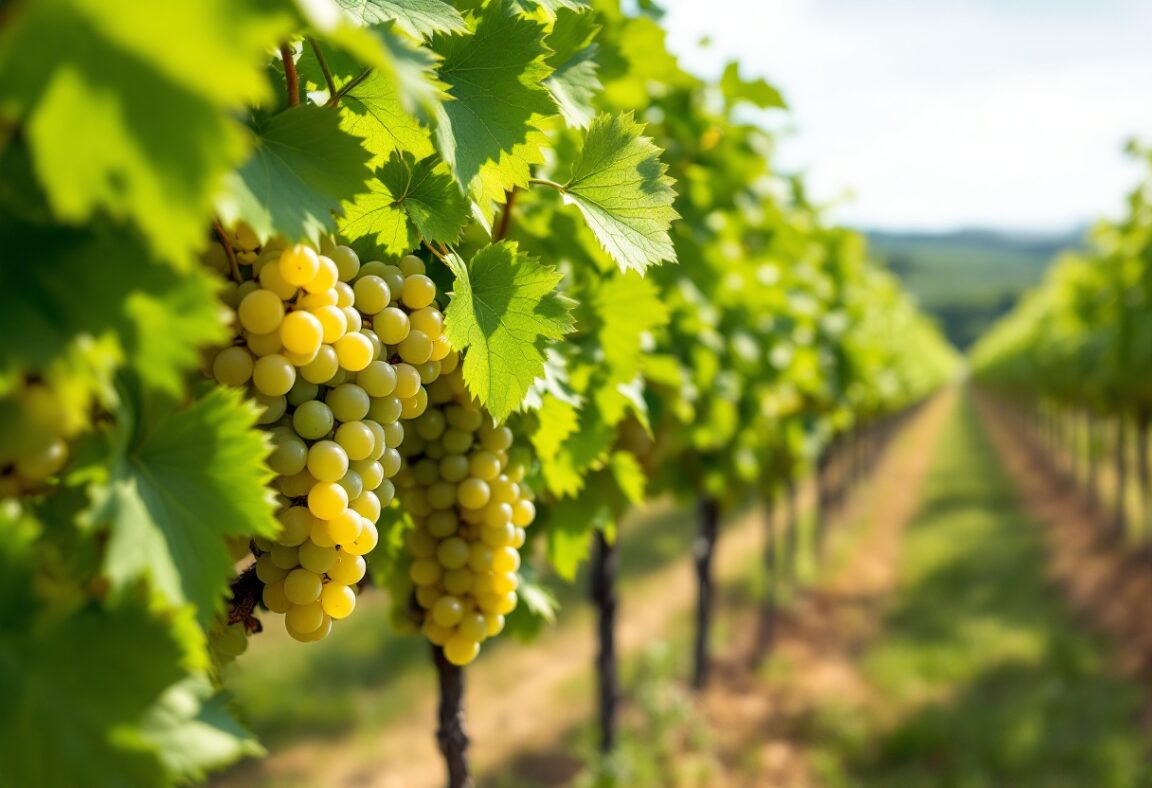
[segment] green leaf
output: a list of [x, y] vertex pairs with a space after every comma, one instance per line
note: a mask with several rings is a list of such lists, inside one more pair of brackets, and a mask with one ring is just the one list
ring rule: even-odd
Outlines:
[[609, 511], [591, 496], [564, 497], [550, 503], [542, 512], [542, 524], [548, 537], [548, 561], [559, 575], [570, 582], [574, 580], [579, 567], [588, 557], [591, 545], [591, 538], [595, 530], [611, 525]]
[[458, 11], [449, 4], [438, 0], [335, 0], [347, 13], [363, 25], [374, 25], [394, 20], [397, 28], [415, 38], [423, 38], [435, 33], [464, 33], [469, 29]]
[[109, 366], [98, 360], [107, 357], [113, 363], [126, 359], [146, 383], [176, 393], [183, 390], [185, 373], [199, 364], [199, 348], [226, 338], [226, 316], [215, 296], [217, 284], [207, 271], [196, 267], [182, 273], [155, 260], [135, 236], [120, 232], [100, 233], [0, 222], [0, 248], [25, 264], [0, 266], [0, 336], [21, 337], [19, 342], [0, 343], [0, 371], [22, 370], [51, 376], [54, 365], [67, 364], [77, 380], [94, 375], [93, 388], [107, 387]]
[[726, 103], [731, 105], [744, 101], [763, 109], [770, 108], [786, 109], [787, 105], [779, 91], [773, 86], [763, 79], [746, 80], [739, 75], [739, 65], [736, 61], [732, 61], [726, 66], [720, 81], [720, 87]]
[[[82, 224], [101, 210], [136, 223], [158, 255], [179, 262], [202, 243], [203, 222], [219, 179], [245, 155], [245, 137], [234, 117], [246, 104], [266, 98], [269, 91], [264, 69], [268, 43], [288, 34], [294, 19], [290, 10], [276, 5], [212, 0], [190, 3], [168, 3], [144, 13], [130, 0], [63, 0], [11, 5], [0, 28], [0, 114], [10, 126], [22, 125], [31, 149], [35, 170], [59, 219]], [[172, 45], [172, 31], [180, 31], [180, 45]]]
[[547, 39], [547, 46], [554, 51], [545, 61], [555, 69], [545, 83], [568, 125], [581, 128], [589, 126], [595, 115], [594, 101], [601, 87], [597, 74], [598, 67], [595, 58], [597, 48], [593, 41], [600, 28], [595, 21], [595, 15], [589, 10], [581, 14], [562, 7], [557, 14], [552, 30]]
[[543, 163], [543, 148], [548, 142], [539, 128], [543, 119], [557, 112], [543, 84], [553, 71], [545, 62], [544, 26], [513, 13], [506, 4], [498, 0], [485, 6], [478, 19], [472, 36], [435, 36], [432, 48], [444, 58], [438, 71], [451, 99], [437, 109], [436, 138], [440, 152], [472, 199], [486, 211], [495, 203], [504, 202], [506, 191], [527, 185], [532, 165]]
[[341, 131], [339, 113], [333, 108], [300, 105], [273, 116], [262, 123], [256, 132], [256, 150], [248, 161], [236, 172], [229, 175], [224, 193], [217, 199], [217, 207], [222, 220], [229, 225], [245, 220], [263, 240], [280, 233], [290, 240], [309, 239], [318, 244], [321, 234], [336, 230], [332, 212], [338, 210], [342, 201], [351, 199], [362, 190], [371, 173], [366, 166], [370, 156], [358, 140]]
[[405, 152], [422, 159], [434, 153], [429, 131], [422, 126], [416, 118], [405, 109], [395, 80], [375, 70], [370, 76], [350, 90], [341, 100], [341, 129], [364, 140], [364, 146], [372, 155], [370, 165], [377, 168], [397, 152]]
[[228, 709], [229, 698], [228, 694], [214, 692], [211, 682], [205, 676], [193, 676], [171, 687], [148, 713], [142, 723], [142, 737], [155, 746], [170, 777], [181, 782], [202, 781], [208, 772], [228, 765], [246, 756], [260, 756], [265, 752], [253, 735], [237, 723]]
[[612, 381], [616, 383], [631, 381], [640, 370], [644, 354], [642, 339], [649, 333], [668, 322], [669, 312], [656, 285], [651, 281], [633, 272], [626, 274], [598, 279], [588, 302], [597, 317], [597, 339]]
[[669, 234], [670, 223], [679, 216], [672, 206], [676, 196], [664, 165], [659, 158], [660, 151], [649, 138], [642, 136], [643, 125], [635, 122], [631, 112], [616, 116], [602, 115], [594, 120], [568, 183], [561, 188], [565, 201], [576, 205], [604, 248], [622, 270], [644, 271], [650, 264], [676, 260]]
[[575, 327], [570, 314], [573, 303], [556, 290], [563, 276], [555, 270], [520, 252], [516, 243], [502, 242], [482, 248], [467, 266], [457, 256], [448, 259], [456, 278], [454, 295], [445, 315], [445, 332], [454, 347], [465, 351], [463, 371], [469, 389], [499, 422], [518, 409], [534, 380], [543, 373], [546, 341], [559, 339]]
[[156, 698], [183, 674], [184, 651], [169, 622], [152, 617], [138, 600], [106, 609], [93, 604], [52, 614], [36, 596], [32, 578], [42, 559], [32, 533], [6, 510], [0, 512], [0, 609], [0, 695], [4, 700], [4, 714], [0, 716], [0, 781], [7, 786], [44, 786], [48, 788], [99, 784], [119, 788], [166, 783], [157, 755], [137, 734], [134, 727]]
[[353, 242], [366, 237], [390, 255], [401, 256], [419, 246], [421, 239], [451, 243], [457, 239], [469, 217], [469, 206], [445, 165], [433, 156], [416, 163], [410, 155], [394, 155], [369, 184], [369, 190], [344, 206], [344, 215], [340, 223], [340, 232]]
[[217, 388], [182, 410], [172, 400], [142, 393], [129, 384], [126, 388], [116, 427], [107, 437], [106, 479], [95, 469], [90, 487], [92, 506], [84, 516], [89, 526], [109, 529], [103, 571], [117, 594], [132, 588], [139, 580], [147, 578], [158, 595], [174, 607], [192, 603], [203, 626], [222, 608], [233, 565], [224, 541], [229, 536], [274, 536], [280, 527], [273, 515], [275, 503], [266, 485], [272, 476], [263, 463], [268, 450], [265, 436], [254, 428], [257, 410], [234, 390]]

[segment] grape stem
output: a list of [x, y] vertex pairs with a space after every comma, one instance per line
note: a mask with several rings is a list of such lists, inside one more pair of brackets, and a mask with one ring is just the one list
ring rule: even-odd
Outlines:
[[294, 57], [293, 47], [286, 43], [281, 45], [279, 50], [284, 66], [286, 86], [288, 97], [288, 106], [293, 107], [299, 105], [299, 82]]
[[329, 107], [334, 107], [338, 105], [340, 100], [353, 89], [364, 81], [372, 72], [372, 68], [366, 68], [342, 86], [340, 89], [333, 93], [326, 104]]
[[324, 78], [330, 98], [336, 95], [337, 91], [333, 76], [318, 44], [312, 37], [307, 37], [306, 39], [318, 63]]
[[514, 188], [506, 193], [506, 201], [501, 216], [500, 220], [492, 236], [492, 239], [494, 243], [499, 241], [506, 237], [510, 227], [512, 214], [514, 206], [517, 190]]
[[439, 681], [440, 697], [438, 713], [437, 743], [447, 766], [449, 788], [470, 788], [474, 785], [470, 772], [467, 754], [469, 739], [464, 726], [464, 672], [462, 668], [449, 662], [440, 647], [432, 646], [433, 657]]
[[229, 237], [218, 219], [213, 219], [213, 227], [223, 247], [229, 262], [230, 269], [233, 279], [238, 283], [242, 283], [242, 278], [240, 273], [237, 259]]
[[528, 182], [532, 185], [546, 186], [557, 190], [563, 193], [567, 191], [567, 186], [555, 182], [548, 179], [538, 178], [530, 178]]

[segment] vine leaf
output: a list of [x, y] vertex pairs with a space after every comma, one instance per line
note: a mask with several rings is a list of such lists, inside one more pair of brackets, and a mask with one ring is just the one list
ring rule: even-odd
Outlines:
[[762, 109], [774, 108], [787, 109], [787, 104], [778, 89], [761, 78], [749, 80], [739, 76], [739, 64], [733, 60], [726, 67], [720, 80], [720, 88], [726, 104], [731, 105], [744, 101]]
[[340, 223], [340, 232], [351, 241], [367, 239], [390, 255], [401, 256], [419, 245], [422, 239], [450, 244], [457, 239], [469, 217], [469, 204], [460, 192], [446, 165], [432, 156], [417, 162], [407, 153], [393, 156], [376, 174], [367, 191], [344, 205], [344, 215]]
[[440, 0], [336, 0], [339, 5], [360, 24], [369, 26], [393, 21], [398, 29], [417, 39], [437, 33], [454, 34], [467, 32], [468, 28], [459, 12], [449, 4]]
[[157, 754], [139, 740], [136, 724], [160, 694], [182, 676], [185, 652], [170, 622], [150, 616], [145, 603], [134, 599], [120, 605], [104, 606], [93, 603], [63, 615], [52, 615], [38, 595], [33, 572], [44, 560], [36, 534], [11, 519], [8, 507], [0, 515], [0, 620], [6, 623], [0, 630], [0, 697], [4, 698], [5, 713], [0, 716], [0, 757], [7, 785], [91, 785], [93, 774], [120, 776], [122, 785], [153, 785], [166, 783]]
[[156, 593], [172, 606], [194, 605], [200, 624], [207, 626], [223, 606], [225, 589], [234, 569], [224, 539], [233, 536], [274, 536], [280, 527], [273, 515], [275, 503], [265, 486], [272, 478], [263, 461], [268, 451], [265, 437], [253, 428], [257, 411], [234, 390], [215, 388], [186, 408], [178, 409], [171, 399], [143, 393], [130, 380], [123, 390], [116, 428], [105, 438], [106, 479], [94, 473], [89, 489], [92, 504], [82, 518], [89, 527], [108, 529], [103, 571], [116, 594], [132, 589], [141, 579], [148, 579]]
[[209, 679], [204, 676], [192, 676], [170, 687], [148, 713], [141, 725], [143, 738], [155, 746], [168, 774], [182, 782], [204, 780], [208, 772], [228, 765], [246, 756], [261, 756], [265, 751], [253, 735], [236, 722], [228, 708], [230, 697], [227, 693], [214, 691]]
[[568, 183], [560, 187], [565, 201], [576, 205], [601, 244], [622, 270], [645, 271], [648, 266], [663, 261], [675, 261], [675, 253], [669, 234], [670, 223], [680, 216], [672, 206], [676, 196], [666, 166], [659, 158], [660, 151], [649, 138], [642, 136], [643, 125], [634, 121], [632, 112], [615, 116], [601, 115], [593, 121]]
[[[117, 366], [127, 363], [146, 384], [175, 394], [183, 390], [187, 371], [200, 363], [200, 348], [227, 338], [226, 316], [215, 299], [216, 283], [208, 271], [198, 266], [182, 273], [154, 258], [136, 234], [113, 231], [96, 234], [83, 230], [0, 221], [0, 246], [15, 260], [36, 260], [36, 265], [0, 265], [0, 336], [21, 337], [19, 342], [0, 343], [0, 379], [11, 373], [33, 373], [43, 378], [57, 389], [66, 431], [80, 428], [89, 420], [91, 397], [113, 400], [112, 377]], [[36, 425], [4, 418], [4, 409], [0, 406], [0, 429], [13, 446], [21, 444], [21, 434]]]
[[[203, 221], [219, 179], [245, 156], [245, 135], [234, 117], [248, 103], [265, 99], [270, 93], [265, 71], [267, 42], [289, 34], [294, 15], [275, 4], [234, 3], [224, 0], [169, 4], [144, 22], [136, 4], [123, 0], [96, 3], [65, 0], [54, 3], [22, 3], [7, 10], [0, 40], [0, 106], [9, 126], [22, 125], [31, 149], [35, 171], [57, 216], [68, 222], [84, 223], [101, 210], [136, 223], [154, 251], [167, 260], [178, 263], [202, 243]], [[170, 36], [157, 34], [159, 28], [180, 31], [180, 45], [173, 46]]]
[[502, 2], [491, 2], [481, 11], [473, 34], [464, 36], [434, 36], [431, 46], [443, 59], [438, 72], [451, 99], [436, 109], [436, 142], [443, 158], [450, 165], [457, 178], [481, 209], [490, 213], [493, 205], [504, 202], [506, 191], [527, 185], [532, 165], [543, 163], [543, 148], [548, 142], [540, 128], [543, 119], [556, 114], [556, 108], [543, 84], [553, 71], [545, 61], [544, 26], [515, 14]]
[[545, 84], [569, 126], [587, 128], [595, 117], [594, 101], [601, 88], [597, 74], [598, 68], [595, 58], [597, 47], [593, 42], [600, 29], [592, 12], [577, 13], [564, 7], [558, 11], [546, 44], [553, 51], [546, 60], [555, 69]]
[[340, 115], [334, 108], [300, 105], [273, 116], [261, 124], [255, 132], [256, 150], [245, 164], [227, 177], [225, 191], [217, 200], [217, 210], [227, 225], [245, 220], [262, 240], [278, 234], [293, 240], [309, 239], [319, 244], [320, 234], [336, 230], [332, 212], [339, 209], [341, 201], [350, 199], [363, 189], [371, 173], [366, 165], [371, 156], [359, 140], [344, 133], [340, 127]]
[[445, 332], [454, 348], [467, 351], [462, 369], [469, 389], [500, 422], [520, 407], [533, 382], [544, 371], [545, 347], [548, 340], [558, 340], [575, 327], [570, 313], [574, 303], [556, 290], [563, 275], [521, 252], [515, 243], [504, 241], [482, 248], [466, 267], [460, 257], [450, 256], [448, 261], [456, 278], [454, 295], [445, 315]]

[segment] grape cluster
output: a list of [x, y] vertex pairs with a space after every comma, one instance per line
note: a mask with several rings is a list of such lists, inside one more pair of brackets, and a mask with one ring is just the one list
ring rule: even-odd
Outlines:
[[423, 632], [430, 641], [442, 648], [447, 660], [460, 666], [471, 662], [478, 655], [481, 641], [502, 631], [505, 617], [517, 604], [519, 552], [525, 541], [525, 529], [534, 520], [535, 508], [524, 482], [525, 465], [509, 460], [514, 436], [507, 426], [499, 426], [468, 394], [459, 368], [429, 386], [430, 406], [413, 424], [400, 448], [406, 463], [396, 480], [400, 502], [412, 516], [416, 526], [407, 535], [407, 546], [413, 558], [408, 573], [415, 587], [415, 599], [423, 614]]
[[[255, 236], [241, 227], [233, 240], [236, 260], [252, 278], [229, 286], [223, 298], [236, 312], [236, 339], [211, 359], [211, 376], [225, 386], [243, 386], [263, 410], [259, 420], [270, 432], [274, 449], [267, 462], [277, 476], [282, 530], [275, 539], [253, 539], [256, 577], [264, 584], [262, 598], [267, 609], [285, 615], [285, 628], [297, 641], [319, 641], [331, 631], [333, 621], [348, 617], [356, 605], [355, 587], [366, 574], [365, 557], [379, 542], [376, 521], [396, 494], [391, 481], [403, 464], [398, 449], [405, 436], [401, 420], [419, 417], [428, 408], [428, 386], [459, 362], [443, 334], [443, 316], [435, 304], [436, 288], [418, 257], [408, 255], [395, 266], [376, 261], [361, 264], [352, 248], [329, 244], [322, 255], [307, 245], [286, 246], [274, 241], [261, 248]], [[232, 269], [222, 246], [210, 256], [210, 263], [223, 271]]]
[[66, 427], [58, 397], [49, 386], [39, 382], [26, 382], [11, 395], [0, 400], [4, 423], [15, 427], [0, 440], [0, 498], [12, 497], [34, 491], [62, 470], [69, 456], [68, 445], [65, 440]]

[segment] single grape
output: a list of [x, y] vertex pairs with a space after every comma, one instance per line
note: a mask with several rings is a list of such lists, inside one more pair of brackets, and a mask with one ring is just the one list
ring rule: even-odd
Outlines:
[[320, 266], [318, 257], [315, 251], [305, 245], [297, 245], [283, 251], [278, 262], [278, 269], [281, 279], [296, 287], [301, 287], [310, 282], [316, 277]]
[[286, 394], [291, 388], [295, 381], [296, 375], [295, 367], [283, 356], [278, 353], [260, 358], [255, 362], [252, 375], [253, 383], [258, 391], [269, 396], [277, 396]]
[[233, 346], [225, 349], [217, 354], [212, 366], [213, 377], [221, 384], [227, 386], [240, 386], [246, 384], [252, 377], [254, 362], [252, 355], [245, 347]]
[[335, 619], [344, 619], [352, 613], [356, 605], [356, 593], [346, 585], [342, 585], [330, 582], [323, 590], [321, 596], [321, 604], [325, 613]]
[[298, 568], [291, 571], [284, 579], [284, 594], [293, 605], [306, 605], [319, 599], [322, 588], [322, 580], [319, 575], [304, 568]]
[[348, 470], [349, 464], [349, 458], [341, 445], [335, 441], [329, 440], [321, 440], [314, 444], [308, 449], [307, 462], [308, 471], [320, 482], [335, 482], [340, 480]]
[[314, 400], [304, 403], [298, 407], [292, 417], [292, 424], [294, 429], [299, 436], [307, 440], [317, 440], [324, 437], [332, 430], [335, 420], [332, 410], [327, 404]]
[[238, 313], [239, 320], [244, 329], [255, 334], [265, 334], [276, 331], [285, 315], [283, 303], [277, 294], [265, 289], [256, 289], [243, 297], [239, 304]]

